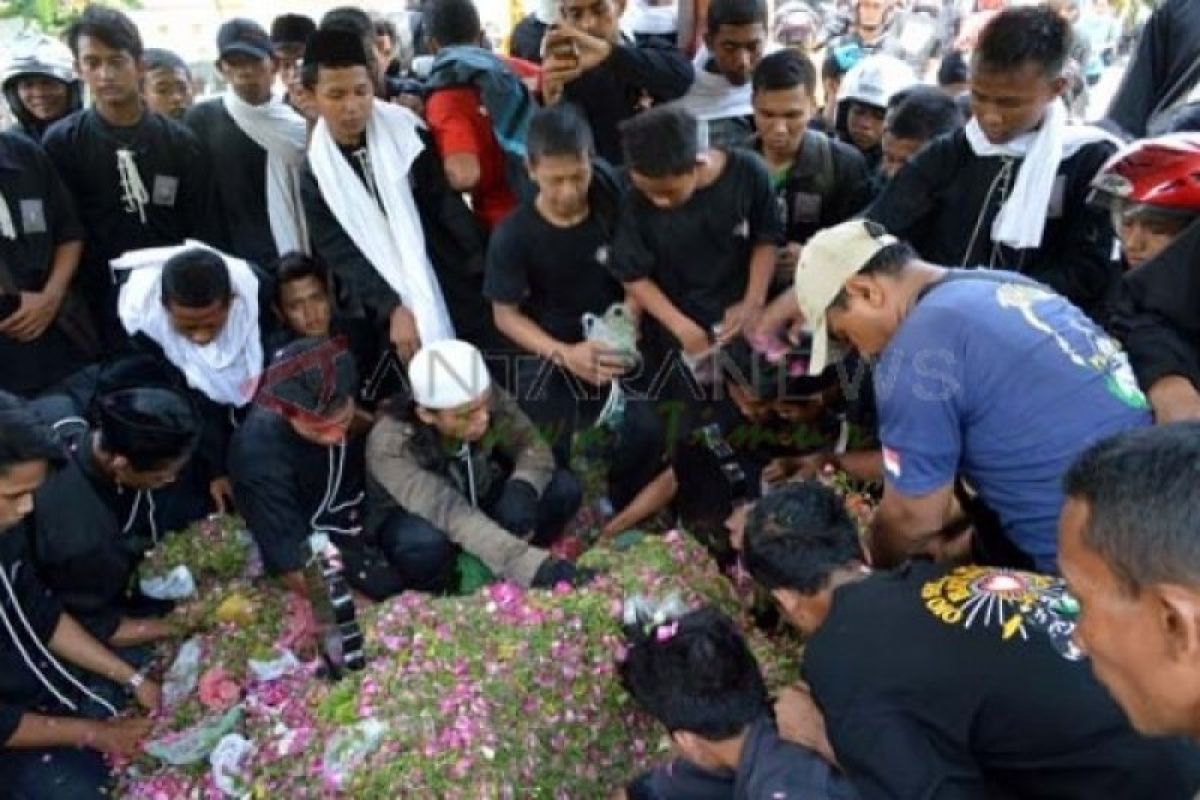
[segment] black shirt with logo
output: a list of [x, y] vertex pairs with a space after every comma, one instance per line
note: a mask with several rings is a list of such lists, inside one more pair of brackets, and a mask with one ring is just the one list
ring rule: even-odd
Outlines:
[[1072, 641], [1076, 607], [1059, 578], [991, 567], [940, 565], [922, 561], [836, 589], [828, 618], [807, 644], [802, 673], [824, 715], [827, 734], [840, 763], [864, 800], [891, 798], [1017, 798], [1167, 800], [1192, 797], [1200, 785], [1200, 751], [1178, 740], [1141, 738], [1132, 728]]
[[590, 211], [583, 221], [568, 227], [558, 226], [545, 219], [531, 200], [525, 202], [496, 228], [489, 244], [484, 287], [484, 295], [494, 302], [517, 305], [547, 333], [562, 342], [575, 343], [583, 339], [581, 317], [586, 311], [602, 316], [610, 305], [623, 299], [623, 289], [607, 270], [620, 188], [611, 172], [597, 165], [589, 191]]
[[749, 263], [752, 250], [759, 244], [780, 245], [783, 240], [783, 223], [764, 162], [755, 154], [744, 150], [729, 150], [723, 171], [712, 184], [698, 189], [681, 207], [666, 210], [658, 208], [640, 192], [630, 191], [623, 205], [610, 261], [611, 272], [624, 283], [645, 279], [653, 281], [679, 310], [707, 330], [721, 320], [726, 309], [743, 299], [749, 276]]
[[[49, 278], [56, 250], [60, 245], [82, 240], [84, 234], [68, 193], [50, 161], [37, 145], [15, 132], [0, 133], [0, 195], [8, 207], [14, 238], [0, 235], [0, 293], [41, 292]], [[57, 323], [50, 325], [41, 336], [31, 342], [21, 342], [0, 334], [0, 362], [6, 367], [0, 374], [0, 389], [22, 394], [36, 393], [82, 366], [87, 358], [81, 347]]]
[[[115, 292], [110, 275], [109, 262], [126, 252], [137, 249], [181, 244], [188, 237], [219, 245], [222, 231], [212, 207], [210, 167], [194, 134], [183, 125], [147, 110], [135, 125], [124, 127], [111, 126], [92, 108], [69, 115], [51, 127], [42, 143], [76, 204], [86, 232], [85, 253], [79, 276], [97, 315], [110, 331], [115, 321]], [[119, 166], [118, 150], [130, 151], [146, 193], [144, 204], [135, 203], [133, 187]]]

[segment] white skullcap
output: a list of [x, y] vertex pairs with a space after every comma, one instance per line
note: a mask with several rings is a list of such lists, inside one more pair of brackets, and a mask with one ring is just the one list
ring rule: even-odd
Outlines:
[[459, 340], [447, 339], [432, 343], [422, 348], [413, 358], [407, 371], [414, 401], [427, 409], [440, 410], [457, 408], [476, 400], [490, 388], [491, 381], [486, 364], [479, 350], [469, 343]]

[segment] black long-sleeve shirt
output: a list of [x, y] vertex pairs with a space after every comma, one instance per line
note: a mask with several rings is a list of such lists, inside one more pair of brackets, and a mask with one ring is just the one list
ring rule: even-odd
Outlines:
[[[11, 626], [0, 627], [0, 747], [10, 739], [27, 711], [40, 712], [62, 715], [70, 712], [66, 706], [59, 704], [42, 685], [33, 669], [21, 654], [22, 649], [32, 656], [34, 662], [61, 692], [66, 684], [53, 670], [38, 650], [34, 638], [46, 645], [53, 636], [63, 613], [62, 605], [41, 583], [31, 565], [28, 551], [29, 529], [27, 521], [14, 528], [0, 532], [0, 567], [13, 591], [0, 590], [0, 613]], [[21, 622], [22, 615], [29, 623], [29, 630]]]
[[221, 97], [194, 105], [184, 118], [184, 123], [198, 138], [208, 162], [214, 166], [212, 172], [213, 188], [223, 239], [220, 249], [267, 269], [279, 255], [270, 226], [266, 188], [267, 152], [241, 130], [225, 108]]
[[1167, 0], [1153, 14], [1144, 29], [1135, 52], [1108, 110], [1107, 119], [1132, 139], [1146, 136], [1147, 124], [1155, 113], [1169, 107], [1188, 94], [1200, 79], [1200, 5], [1193, 0]]
[[692, 65], [685, 55], [675, 48], [653, 43], [636, 46], [630, 43], [614, 44], [609, 59], [564, 86], [563, 100], [577, 104], [588, 120], [593, 132], [597, 154], [612, 164], [624, 163], [618, 124], [636, 113], [644, 93], [657, 104], [683, 96], [691, 86], [694, 76]]
[[[61, 245], [83, 240], [84, 232], [68, 193], [50, 161], [38, 145], [15, 132], [0, 133], [0, 192], [8, 206], [14, 225], [15, 238], [0, 237], [0, 268], [8, 273], [0, 282], [13, 284], [0, 287], [5, 292], [41, 292], [50, 276], [56, 252]], [[25, 343], [0, 334], [0, 361], [5, 367], [0, 374], [0, 388], [21, 394], [32, 395], [81, 367], [87, 356], [56, 322], [34, 341]]]
[[[504, 346], [504, 340], [496, 331], [489, 306], [482, 293], [486, 235], [460, 195], [449, 187], [433, 139], [425, 132], [420, 132], [425, 148], [413, 162], [410, 172], [410, 185], [425, 237], [426, 251], [431, 261], [458, 336], [475, 344], [485, 351]], [[338, 285], [338, 310], [348, 316], [366, 318], [382, 328], [386, 326], [390, 315], [401, 299], [351, 239], [327, 204], [311, 169], [306, 168], [301, 175], [300, 186], [312, 248], [333, 269]], [[348, 162], [361, 179], [361, 167], [355, 158], [347, 158]]]
[[1200, 275], [1197, 271], [1197, 257], [1200, 252], [1200, 224], [1194, 223], [1160, 255], [1125, 275], [1117, 288], [1110, 327], [1125, 346], [1140, 384], [1147, 389], [1164, 377], [1175, 375], [1185, 378], [1200, 390]]
[[943, 265], [969, 267], [982, 266], [1019, 272], [1045, 283], [1096, 319], [1118, 273], [1112, 261], [1113, 231], [1107, 212], [1088, 206], [1091, 179], [1117, 148], [1106, 140], [1088, 144], [1060, 163], [1040, 247], [1021, 251], [992, 242], [992, 225], [1007, 196], [1000, 173], [1010, 161], [1013, 175], [1008, 185], [1014, 184], [1020, 164], [1008, 158], [976, 156], [962, 129], [932, 140], [896, 175], [865, 214], [899, 238], [911, 243], [923, 259]]
[[[147, 110], [133, 127], [117, 127], [108, 123], [92, 107], [75, 113], [52, 125], [42, 143], [75, 201], [86, 232], [84, 256], [79, 275], [94, 312], [111, 337], [118, 330], [116, 319], [116, 291], [111, 279], [109, 262], [130, 250], [180, 244], [188, 237], [219, 246], [221, 238], [220, 220], [214, 212], [209, 165], [194, 134], [183, 125]], [[118, 149], [130, 150], [149, 199], [141, 210], [131, 201], [118, 166]]]

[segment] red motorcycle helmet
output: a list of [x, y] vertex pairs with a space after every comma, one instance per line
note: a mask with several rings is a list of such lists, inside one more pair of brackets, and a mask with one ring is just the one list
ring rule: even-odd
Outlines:
[[1178, 133], [1134, 142], [1117, 152], [1101, 169], [1093, 180], [1089, 202], [1118, 213], [1127, 213], [1143, 206], [1146, 211], [1185, 215], [1200, 214], [1200, 133]]

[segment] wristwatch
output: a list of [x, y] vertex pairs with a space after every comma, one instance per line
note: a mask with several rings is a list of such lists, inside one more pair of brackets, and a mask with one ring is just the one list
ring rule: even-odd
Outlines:
[[135, 691], [145, 683], [146, 678], [142, 673], [135, 671], [131, 678], [127, 682], [127, 686], [133, 691]]

